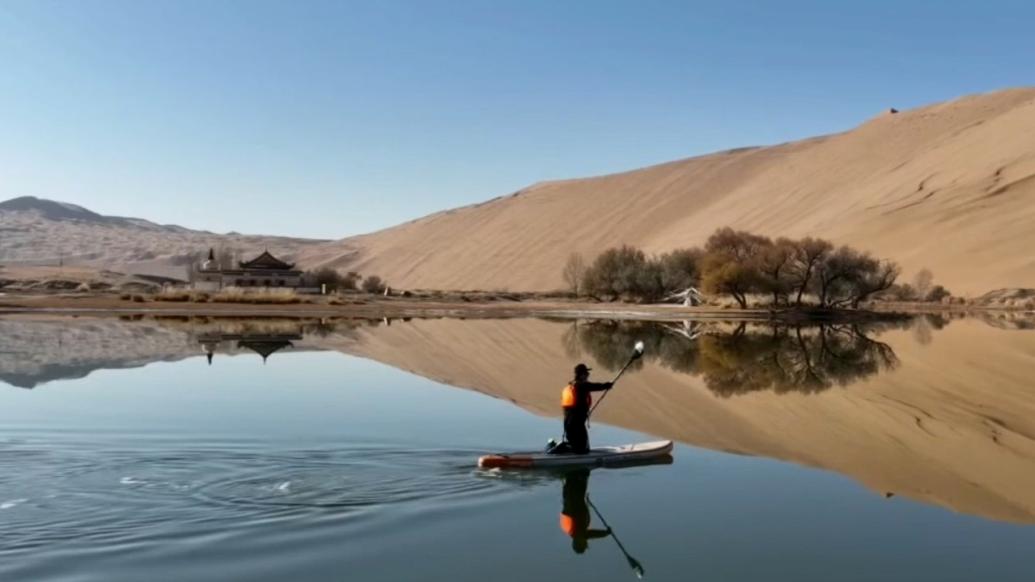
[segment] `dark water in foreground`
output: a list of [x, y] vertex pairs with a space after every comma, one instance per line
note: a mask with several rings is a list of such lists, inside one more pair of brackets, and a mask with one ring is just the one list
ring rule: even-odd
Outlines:
[[[445, 367], [465, 385], [500, 397], [452, 387], [348, 352], [378, 349], [401, 353], [391, 334], [418, 332], [431, 342], [464, 342], [464, 332], [486, 325], [529, 367], [544, 365], [522, 346], [555, 328], [524, 322], [405, 324], [416, 327], [298, 334], [287, 340], [283, 328], [246, 339], [240, 329], [213, 339], [194, 329], [184, 339], [160, 326], [125, 344], [121, 360], [114, 343], [99, 354], [86, 354], [96, 332], [110, 339], [127, 330], [81, 322], [63, 327], [70, 336], [44, 358], [54, 328], [19, 320], [5, 330], [2, 362], [5, 380], [32, 390], [0, 383], [0, 580], [633, 580], [624, 550], [655, 580], [1032, 580], [1035, 530], [1028, 522], [1035, 457], [1002, 426], [996, 440], [1017, 460], [1015, 480], [989, 495], [1011, 503], [987, 501], [962, 477], [918, 453], [909, 464], [923, 483], [916, 494], [887, 496], [869, 481], [896, 478], [864, 466], [912, 443], [901, 436], [864, 435], [829, 458], [859, 457], [841, 470], [818, 449], [805, 454], [783, 439], [796, 423], [849, 431], [832, 412], [838, 405], [872, 401], [897, 378], [952, 364], [937, 350], [940, 331], [895, 330], [878, 337], [892, 354], [845, 339], [824, 369], [807, 349], [796, 353], [765, 329], [747, 345], [729, 328], [710, 335], [719, 348], [686, 333], [694, 354], [665, 344], [666, 331], [654, 336], [653, 353], [666, 352], [671, 359], [650, 361], [632, 374], [675, 384], [659, 398], [675, 401], [693, 388], [723, 411], [754, 415], [762, 405], [763, 443], [785, 443], [773, 454], [748, 449], [750, 438], [738, 439], [741, 455], [704, 448], [727, 437], [691, 432], [701, 423], [687, 416], [615, 416], [629, 426], [656, 423], [655, 436], [597, 423], [591, 436], [598, 445], [682, 436], [704, 446], [677, 445], [673, 464], [596, 470], [587, 475], [482, 471], [473, 466], [479, 453], [538, 445], [558, 432], [559, 422], [513, 404], [500, 380], [485, 375], [475, 362], [454, 361]], [[628, 336], [651, 332], [627, 327], [596, 329], [573, 356], [607, 367], [609, 336], [620, 351]], [[953, 324], [995, 350], [1033, 355], [1026, 332]], [[587, 513], [592, 531], [611, 526], [613, 536], [589, 540], [585, 552], [558, 524], [566, 500], [570, 511]], [[927, 410], [918, 439], [945, 439], [945, 447], [985, 446], [953, 440], [934, 420], [953, 414]], [[206, 338], [239, 355], [205, 363]], [[1015, 392], [1026, 407], [1026, 387], [989, 374], [987, 382]], [[806, 356], [811, 374], [830, 381], [826, 388], [790, 370]], [[788, 425], [764, 425], [778, 409], [791, 409]], [[633, 410], [635, 401], [617, 393], [606, 405]], [[885, 437], [888, 441], [872, 458], [859, 451]], [[912, 418], [880, 435], [917, 430]], [[421, 370], [424, 347], [404, 367]], [[744, 393], [722, 393], [745, 382], [756, 388]], [[318, 337], [327, 351], [304, 351]], [[731, 368], [753, 376], [733, 381]], [[679, 373], [700, 383], [682, 387]], [[949, 326], [942, 346], [954, 346]], [[772, 362], [786, 375], [774, 380]], [[970, 425], [954, 419], [957, 434]], [[798, 377], [805, 388], [786, 387]], [[583, 483], [593, 507], [583, 502]]]

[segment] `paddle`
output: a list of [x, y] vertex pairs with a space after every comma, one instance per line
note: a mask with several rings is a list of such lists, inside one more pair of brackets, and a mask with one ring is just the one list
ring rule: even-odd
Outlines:
[[[595, 409], [603, 400], [614, 385], [632, 363], [643, 355], [645, 347], [643, 341], [637, 341], [634, 346], [633, 354], [611, 382], [612, 387], [604, 391], [599, 400], [595, 402], [587, 414], [586, 421], [588, 427], [590, 417]], [[551, 451], [558, 445], [551, 439], [548, 444], [547, 452]], [[562, 439], [562, 443], [567, 442], [566, 434]]]
[[599, 400], [594, 403], [587, 415], [587, 421], [591, 416], [596, 407], [601, 403], [614, 385], [632, 363], [643, 355], [645, 347], [643, 341], [637, 341], [634, 347], [633, 353], [629, 360], [620, 370], [616, 376], [612, 381], [612, 387], [604, 391]]
[[589, 505], [605, 527], [610, 531], [612, 537], [615, 541], [630, 567], [639, 579], [644, 578], [644, 570], [640, 562], [634, 558], [630, 556], [617, 536], [596, 507], [592, 502], [587, 495], [586, 500]]

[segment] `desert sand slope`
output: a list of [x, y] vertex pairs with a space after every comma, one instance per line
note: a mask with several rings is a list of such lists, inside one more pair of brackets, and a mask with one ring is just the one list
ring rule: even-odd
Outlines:
[[[600, 421], [707, 448], [775, 458], [844, 473], [880, 493], [891, 492], [963, 512], [1001, 520], [1035, 524], [1035, 391], [1030, 380], [1035, 372], [1035, 332], [999, 330], [975, 320], [955, 322], [934, 335], [928, 346], [917, 342], [909, 331], [886, 332], [878, 338], [894, 348], [901, 364], [893, 370], [845, 387], [834, 387], [816, 394], [760, 392], [722, 398], [709, 390], [699, 376], [683, 374], [650, 362], [639, 372], [627, 376], [598, 413]], [[453, 385], [471, 388], [513, 402], [540, 414], [557, 415], [560, 387], [569, 376], [574, 356], [596, 364], [588, 354], [565, 354], [567, 324], [533, 320], [500, 322], [484, 321], [429, 320], [364, 330], [337, 348]], [[539, 442], [540, 435], [529, 435], [530, 442]]]
[[536, 184], [510, 196], [432, 215], [382, 231], [305, 249], [302, 256], [307, 264], [328, 264], [380, 275], [397, 287], [422, 288], [540, 290], [562, 288], [560, 269], [572, 250], [592, 257], [605, 248], [626, 242], [654, 252], [701, 243], [715, 228], [728, 225], [773, 236], [822, 236], [899, 260], [908, 276], [923, 267], [932, 268], [939, 281], [958, 293], [975, 294], [999, 287], [1035, 286], [1035, 182], [1035, 89], [1016, 89], [969, 97], [909, 111], [880, 115], [845, 133], [769, 147], [734, 150], [601, 177]]
[[286, 260], [294, 260], [302, 247], [322, 242], [317, 240], [258, 235], [222, 234], [193, 230], [174, 225], [159, 225], [143, 219], [105, 216], [75, 205], [31, 197], [22, 197], [0, 202], [0, 263], [9, 266], [74, 266], [125, 273], [150, 275], [186, 279], [191, 259], [204, 256], [210, 248], [231, 250], [239, 259], [248, 259], [267, 249]]

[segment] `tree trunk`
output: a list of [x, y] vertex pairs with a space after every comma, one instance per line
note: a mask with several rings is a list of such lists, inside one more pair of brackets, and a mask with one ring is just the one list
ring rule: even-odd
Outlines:
[[802, 279], [800, 286], [798, 287], [798, 291], [796, 299], [796, 306], [800, 307], [802, 303], [802, 298], [805, 291], [811, 278], [812, 264], [810, 264], [806, 270]]
[[733, 294], [734, 298], [738, 301], [739, 304], [742, 309], [747, 309], [746, 299], [745, 295], [739, 292], [734, 292]]

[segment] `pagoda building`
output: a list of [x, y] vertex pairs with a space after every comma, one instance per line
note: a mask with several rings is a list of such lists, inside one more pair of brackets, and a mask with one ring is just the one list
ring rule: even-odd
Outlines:
[[303, 286], [303, 271], [295, 269], [295, 265], [287, 263], [275, 257], [267, 250], [252, 260], [239, 262], [237, 268], [223, 269], [215, 259], [214, 250], [210, 248], [208, 259], [201, 264], [193, 274], [193, 289], [205, 291], [216, 291], [228, 287], [249, 288], [253, 287], [276, 288], [298, 288]]

